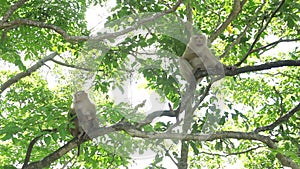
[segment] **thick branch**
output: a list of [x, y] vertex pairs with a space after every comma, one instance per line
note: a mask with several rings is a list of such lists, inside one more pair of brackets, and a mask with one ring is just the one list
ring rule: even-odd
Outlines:
[[29, 0], [20, 0], [15, 4], [11, 6], [11, 7], [5, 14], [0, 22], [7, 22], [9, 18], [13, 13], [14, 12], [19, 8], [27, 1]]
[[225, 75], [232, 76], [237, 74], [250, 72], [259, 71], [275, 68], [286, 66], [300, 66], [300, 60], [281, 60], [279, 61], [271, 62], [259, 65], [251, 66], [246, 66], [232, 71], [228, 70], [225, 73]]
[[182, 0], [178, 0], [174, 7], [160, 13], [155, 14], [149, 17], [143, 18], [135, 23], [134, 25], [118, 32], [112, 33], [107, 33], [102, 35], [94, 36], [96, 37], [82, 36], [70, 36], [66, 31], [59, 27], [54, 25], [49, 24], [42, 22], [26, 19], [20, 19], [0, 24], [0, 29], [11, 28], [18, 26], [24, 25], [37, 27], [50, 29], [61, 35], [66, 41], [71, 42], [80, 42], [90, 40], [99, 40], [118, 37], [118, 36], [123, 35], [137, 29], [138, 28], [142, 25], [149, 22], [153, 21], [165, 15], [175, 11], [179, 6], [182, 2]]
[[181, 141], [180, 144], [181, 144], [181, 148], [180, 157], [178, 163], [179, 169], [187, 169], [188, 167], [188, 160], [189, 144], [185, 141]]
[[[245, 132], [227, 131], [219, 132], [211, 134], [202, 134], [198, 133], [196, 134], [166, 133], [162, 133], [148, 132], [142, 131], [137, 129], [135, 125], [130, 124], [130, 123], [122, 121], [110, 127], [102, 127], [98, 130], [90, 134], [95, 137], [101, 136], [117, 131], [124, 131], [133, 137], [145, 138], [152, 139], [171, 139], [187, 141], [193, 140], [196, 141], [211, 141], [219, 139], [233, 139], [254, 140], [259, 141], [267, 145], [269, 148], [276, 149], [277, 147], [275, 143], [276, 140], [272, 140], [270, 137], [261, 135], [257, 133], [251, 132]], [[69, 151], [77, 146], [77, 139], [73, 139], [65, 145], [54, 152], [40, 161], [34, 162], [28, 165], [25, 169], [30, 169], [41, 168], [49, 166], [53, 162], [58, 159]], [[276, 156], [281, 162], [283, 165], [292, 167], [294, 169], [299, 169], [299, 166], [284, 155], [278, 153]], [[82, 141], [87, 141], [86, 139]]]
[[[252, 72], [265, 70], [275, 68], [286, 66], [300, 66], [300, 60], [281, 60], [279, 61], [271, 62], [259, 65], [251, 66], [247, 66], [235, 69], [230, 69], [224, 68], [225, 76], [230, 76], [239, 75], [237, 74]], [[196, 70], [195, 77], [198, 79], [202, 77], [204, 77], [208, 75], [209, 74], [205, 71], [198, 70], [197, 72]]]
[[17, 82], [21, 79], [25, 77], [30, 75], [42, 66], [44, 65], [44, 63], [50, 60], [56, 56], [58, 54], [55, 52], [51, 54], [47, 56], [46, 56], [38, 61], [38, 62], [26, 70], [26, 71], [19, 73], [1, 85], [0, 90], [0, 94], [9, 87], [13, 84]]
[[285, 0], [282, 0], [281, 2], [275, 10], [274, 10], [264, 26], [259, 30], [256, 36], [254, 41], [250, 47], [248, 51], [242, 59], [236, 64], [234, 65], [238, 67], [239, 66], [244, 62], [251, 53], [251, 52], [258, 41], [261, 35], [268, 26], [271, 21], [275, 16], [275, 15], [283, 5], [285, 2]]
[[263, 131], [272, 130], [277, 126], [284, 122], [288, 121], [290, 117], [292, 117], [296, 112], [300, 111], [300, 102], [298, 105], [289, 112], [283, 116], [279, 118], [273, 123], [269, 125], [257, 128], [255, 131], [257, 133]]
[[[75, 138], [68, 142], [68, 143], [61, 147], [57, 150], [41, 160], [34, 162], [31, 163], [23, 169], [30, 169], [43, 168], [47, 167], [52, 163], [63, 156], [64, 155], [68, 152], [72, 150], [74, 148], [78, 146], [78, 144], [82, 144], [84, 142], [88, 141], [89, 139], [87, 138], [83, 140], [80, 140], [80, 142], [78, 142], [78, 138], [76, 136]], [[98, 136], [102, 136], [106, 134], [114, 132], [115, 130], [113, 126], [109, 127], [101, 127], [100, 130], [97, 131]], [[118, 125], [117, 123], [116, 125]]]
[[44, 135], [40, 135], [40, 136], [35, 137], [30, 143], [27, 149], [26, 155], [23, 166], [22, 165], [22, 169], [23, 169], [27, 166], [30, 159], [31, 153], [34, 145], [39, 139], [40, 138]]
[[225, 30], [228, 26], [238, 15], [240, 13], [243, 6], [246, 2], [246, 0], [243, 0], [241, 3], [240, 0], [233, 0], [233, 5], [232, 10], [228, 17], [222, 24], [223, 25], [220, 25], [214, 33], [213, 32], [210, 38], [209, 37], [210, 42], [212, 42]]
[[78, 146], [78, 140], [79, 139], [75, 138], [73, 139], [63, 146], [61, 147], [57, 150], [43, 159], [39, 161], [31, 163], [28, 165], [23, 168], [25, 169], [31, 169], [42, 168], [49, 167], [51, 163], [62, 157], [65, 154], [74, 148]]
[[294, 162], [289, 158], [283, 155], [284, 154], [277, 153], [276, 156], [276, 158], [280, 161], [283, 166], [291, 167], [293, 169], [300, 169], [300, 168], [299, 164], [298, 164]]
[[[34, 138], [30, 143], [27, 150], [26, 155], [23, 166], [22, 165], [22, 169], [26, 168], [27, 164], [28, 165], [30, 158], [32, 150], [34, 145], [39, 139], [40, 138], [46, 134], [47, 133], [44, 133]], [[53, 129], [51, 130], [44, 130], [44, 132], [57, 132], [57, 129]]]
[[[116, 128], [116, 130], [124, 130], [130, 135], [134, 137], [146, 138], [153, 139], [174, 139], [186, 141], [192, 140], [199, 141], [212, 141], [214, 140], [227, 138], [242, 140], [254, 140], [259, 141], [265, 144], [270, 148], [273, 149], [277, 149], [277, 146], [273, 140], [267, 136], [260, 135], [256, 133], [250, 132], [252, 133], [242, 132], [228, 131], [213, 133], [215, 134], [190, 134], [168, 133], [149, 133], [137, 130], [134, 129], [134, 126], [128, 125], [127, 126], [121, 125], [121, 126], [126, 128]], [[276, 155], [277, 159], [281, 162], [282, 165], [290, 167], [293, 169], [300, 169], [299, 165], [291, 160], [291, 159], [282, 154], [278, 153]]]

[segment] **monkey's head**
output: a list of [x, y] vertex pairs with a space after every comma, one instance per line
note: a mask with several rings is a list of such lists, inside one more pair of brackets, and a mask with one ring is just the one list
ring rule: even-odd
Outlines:
[[191, 39], [192, 43], [199, 47], [200, 46], [201, 46], [205, 45], [206, 47], [206, 39], [205, 35], [201, 34], [196, 34], [198, 35], [192, 35]]
[[78, 102], [87, 98], [88, 98], [88, 94], [84, 91], [79, 91], [75, 93], [74, 96], [74, 101], [77, 102]]

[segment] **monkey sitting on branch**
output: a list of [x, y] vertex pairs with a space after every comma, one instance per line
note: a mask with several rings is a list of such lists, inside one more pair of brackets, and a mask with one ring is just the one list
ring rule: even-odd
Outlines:
[[199, 82], [203, 79], [201, 78], [196, 80], [194, 74], [198, 69], [204, 71], [206, 70], [209, 74], [216, 75], [223, 75], [224, 73], [223, 67], [224, 65], [216, 58], [215, 57], [210, 50], [207, 45], [207, 40], [204, 34], [198, 34], [196, 35], [192, 35], [189, 42], [186, 47], [185, 51], [182, 56], [179, 60], [179, 64], [180, 66], [179, 68], [180, 72], [183, 76], [187, 82], [191, 83], [191, 82], [195, 83], [195, 80]]
[[[88, 134], [90, 133], [98, 129], [99, 129], [99, 122], [96, 116], [96, 107], [94, 103], [90, 100], [87, 93], [83, 91], [79, 91], [74, 94], [73, 104], [69, 114], [72, 125], [69, 125], [69, 130], [73, 137], [77, 137], [80, 140], [85, 138], [83, 137], [88, 137], [89, 139], [93, 138]], [[78, 144], [78, 156], [80, 153], [80, 144]]]
[[[182, 98], [180, 106], [176, 110], [172, 110], [171, 106], [169, 110], [156, 111], [150, 114], [142, 121], [138, 127], [142, 126], [151, 122], [154, 118], [163, 116], [176, 117], [176, 121], [179, 122], [178, 115], [185, 110], [186, 114], [184, 118], [185, 120], [192, 119], [192, 104], [194, 100], [194, 96], [196, 88], [198, 82], [202, 80], [202, 78], [196, 79], [194, 75], [197, 70], [206, 71], [210, 74], [215, 75], [224, 75], [223, 64], [217, 60], [207, 46], [207, 41], [205, 35], [201, 34], [196, 35], [192, 35], [189, 42], [186, 47], [185, 51], [182, 56], [179, 60], [179, 68], [180, 72], [184, 78], [188, 82], [188, 86], [186, 92]], [[183, 128], [187, 129], [189, 125]], [[186, 124], [191, 123], [189, 122], [185, 122]]]
[[182, 56], [179, 60], [179, 68], [180, 72], [186, 81], [188, 82], [185, 94], [182, 97], [181, 103], [181, 107], [179, 113], [185, 111], [183, 127], [183, 132], [186, 133], [190, 127], [191, 122], [192, 124], [193, 112], [194, 108], [192, 107], [194, 100], [197, 83], [201, 81], [204, 78], [202, 77], [196, 80], [195, 73], [198, 70], [203, 71], [207, 71], [208, 74], [213, 75], [224, 76], [223, 64], [216, 58], [214, 56], [210, 50], [207, 45], [207, 40], [204, 34], [200, 34], [190, 36], [189, 42], [186, 47], [185, 51]]

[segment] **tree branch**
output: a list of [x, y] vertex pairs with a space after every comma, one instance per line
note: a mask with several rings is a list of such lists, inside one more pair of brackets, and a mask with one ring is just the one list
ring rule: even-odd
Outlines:
[[187, 141], [185, 141], [181, 140], [180, 143], [181, 148], [179, 161], [178, 162], [178, 168], [181, 169], [187, 169], [188, 165], [188, 159], [189, 145]]
[[89, 36], [69, 36], [67, 32], [61, 28], [57, 26], [38, 21], [27, 19], [18, 19], [0, 24], [0, 29], [11, 29], [20, 26], [24, 25], [27, 26], [31, 26], [43, 28], [49, 29], [54, 31], [62, 36], [66, 41], [71, 42], [78, 42], [87, 41], [89, 38]]
[[[34, 162], [31, 163], [23, 169], [30, 169], [43, 168], [47, 167], [52, 163], [58, 159], [74, 148], [78, 146], [78, 144], [82, 144], [82, 143], [90, 140], [90, 138], [86, 137], [84, 137], [84, 139], [77, 140], [79, 139], [76, 137], [74, 138], [66, 144], [54, 152], [50, 154], [41, 160]], [[117, 125], [121, 124], [119, 123], [109, 127], [102, 127], [98, 130], [96, 131], [97, 135], [98, 136], [102, 136], [109, 133], [116, 131], [114, 126]], [[92, 134], [91, 136], [93, 136]], [[95, 138], [94, 136], [93, 138]]]
[[[277, 149], [277, 145], [275, 143], [276, 140], [272, 140], [270, 137], [257, 134], [258, 133], [250, 132], [243, 132], [227, 131], [219, 132], [212, 134], [192, 134], [170, 133], [163, 133], [145, 132], [134, 129], [135, 127], [131, 125], [127, 125], [123, 124], [125, 125], [116, 126], [115, 130], [123, 130], [133, 137], [147, 138], [152, 139], [172, 139], [186, 141], [192, 140], [199, 141], [212, 141], [218, 139], [222, 139], [227, 138], [242, 140], [254, 140], [259, 141], [265, 144], [270, 148], [273, 149]], [[278, 153], [276, 155], [277, 159], [281, 162], [282, 165], [290, 167], [293, 169], [300, 169], [299, 165], [291, 160], [291, 159], [282, 154]]]
[[[272, 140], [270, 137], [261, 135], [257, 133], [251, 132], [246, 132], [226, 131], [218, 132], [211, 134], [205, 134], [195, 133], [197, 134], [167, 133], [146, 132], [137, 129], [136, 126], [122, 120], [118, 123], [114, 125], [107, 127], [100, 127], [100, 129], [92, 133], [88, 136], [93, 136], [93, 138], [117, 131], [124, 131], [128, 134], [133, 137], [145, 138], [154, 139], [171, 139], [187, 141], [193, 140], [196, 141], [212, 141], [218, 139], [227, 139], [250, 140], [254, 140], [259, 141], [267, 145], [269, 148], [276, 149], [277, 145], [275, 144], [276, 140]], [[78, 145], [77, 138], [75, 138], [63, 146], [40, 161], [34, 162], [25, 167], [27, 169], [31, 169], [47, 167], [53, 162], [58, 159], [69, 151], [74, 148]], [[276, 156], [281, 162], [283, 165], [291, 167], [294, 169], [299, 169], [299, 166], [291, 160], [282, 154], [278, 153]], [[86, 139], [81, 141], [84, 142], [90, 139]]]
[[236, 64], [234, 65], [237, 67], [241, 65], [247, 58], [251, 53], [251, 52], [258, 41], [261, 35], [267, 27], [271, 21], [275, 16], [275, 15], [283, 5], [285, 2], [285, 0], [282, 0], [281, 2], [275, 10], [274, 10], [264, 26], [259, 30], [256, 36], [254, 41], [250, 47], [248, 51], [242, 59]]
[[212, 42], [225, 30], [228, 26], [238, 15], [240, 13], [243, 6], [246, 2], [248, 0], [243, 0], [241, 3], [240, 0], [233, 0], [233, 4], [231, 13], [229, 15], [225, 21], [215, 30], [215, 33], [214, 31], [209, 39], [211, 43]]
[[269, 125], [257, 128], [254, 132], [258, 133], [259, 132], [263, 131], [272, 130], [277, 126], [284, 122], [289, 120], [289, 118], [293, 116], [296, 112], [300, 111], [300, 103], [289, 112], [283, 116], [282, 116], [279, 118], [273, 123]]
[[[22, 169], [23, 169], [27, 166], [30, 159], [31, 153], [34, 145], [39, 139], [40, 138], [46, 134], [47, 133], [42, 133], [42, 134], [34, 138], [30, 143], [27, 150], [26, 155], [23, 166], [22, 165]], [[45, 130], [43, 131], [50, 132], [57, 132], [57, 129], [52, 129], [54, 130]]]
[[227, 46], [226, 48], [222, 55], [219, 57], [220, 59], [226, 56], [231, 49], [237, 44], [239, 43], [241, 39], [245, 36], [248, 30], [252, 24], [253, 20], [256, 18], [260, 11], [263, 7], [265, 4], [265, 0], [264, 3], [261, 4], [254, 12], [254, 16], [252, 16], [252, 17], [247, 23], [246, 27], [244, 29], [235, 40], [235, 41], [230, 44], [228, 48]]
[[67, 67], [78, 69], [88, 71], [96, 71], [94, 69], [86, 68], [78, 66], [72, 65], [58, 61], [54, 59], [52, 59], [50, 60], [60, 65]]
[[210, 90], [213, 83], [214, 82], [212, 82], [207, 85], [209, 86], [206, 86], [205, 90], [202, 94], [200, 98], [195, 104], [195, 105], [192, 110], [192, 112], [195, 112], [197, 108], [198, 110], [199, 106], [203, 101], [208, 94]]
[[250, 152], [254, 150], [256, 150], [263, 147], [264, 146], [259, 146], [251, 148], [250, 149], [239, 152], [230, 153], [226, 154], [222, 154], [214, 153], [206, 152], [202, 151], [204, 152], [198, 152], [201, 153], [214, 156], [221, 156], [226, 157], [235, 155], [244, 154]]
[[[232, 76], [237, 75], [243, 73], [259, 71], [275, 68], [286, 66], [300, 66], [300, 60], [279, 60], [281, 61], [276, 61], [263, 64], [259, 65], [251, 66], [247, 66], [235, 69], [229, 69], [225, 67], [224, 70], [225, 76]], [[195, 72], [195, 76], [197, 79], [203, 77], [208, 76], [208, 73], [205, 71], [198, 70]]]
[[172, 148], [172, 144], [169, 148], [168, 150], [166, 147], [162, 146], [163, 150], [164, 148], [165, 154], [165, 155], [169, 157], [174, 164], [178, 167], [178, 163], [177, 163], [174, 158], [170, 153], [170, 149]]
[[44, 134], [40, 135], [34, 138], [30, 143], [27, 149], [27, 150], [23, 166], [22, 165], [22, 169], [23, 169], [27, 166], [30, 159], [31, 153], [34, 145], [39, 139], [39, 138], [43, 136], [43, 135]]
[[29, 0], [19, 0], [16, 4], [12, 5], [10, 9], [5, 13], [1, 21], [0, 20], [0, 24], [2, 22], [7, 22], [9, 18], [13, 13], [14, 12], [19, 8], [27, 1]]
[[272, 46], [270, 47], [272, 48], [276, 46], [276, 45], [282, 42], [287, 42], [300, 41], [300, 38], [292, 39], [284, 39], [280, 38], [280, 39], [267, 45], [261, 47], [253, 50], [250, 52], [250, 54], [256, 52], [261, 51], [259, 50], [263, 50], [267, 48], [269, 49], [267, 49], [267, 50], [271, 49], [269, 48], [268, 47]]
[[123, 35], [137, 29], [138, 28], [145, 23], [153, 21], [167, 14], [174, 12], [179, 6], [182, 2], [184, 0], [178, 0], [175, 5], [171, 8], [160, 13], [155, 14], [149, 17], [143, 18], [135, 23], [134, 25], [118, 32], [112, 33], [105, 33], [105, 34], [92, 37], [86, 36], [70, 36], [66, 31], [59, 27], [54, 25], [49, 24], [42, 22], [26, 19], [18, 19], [10, 22], [0, 23], [0, 29], [11, 28], [18, 26], [24, 25], [37, 27], [49, 29], [54, 31], [62, 36], [66, 41], [71, 42], [81, 42], [89, 40], [94, 41], [105, 39], [119, 37], [117, 36]]
[[19, 73], [1, 85], [0, 90], [0, 94], [9, 87], [13, 84], [17, 82], [21, 79], [25, 77], [30, 75], [42, 66], [44, 65], [44, 63], [50, 60], [56, 56], [58, 54], [55, 52], [53, 53], [52, 53], [47, 56], [46, 56], [38, 61], [38, 62], [26, 70], [26, 71]]
[[33, 162], [23, 168], [24, 169], [31, 169], [42, 168], [49, 167], [51, 163], [55, 161], [68, 152], [74, 148], [77, 147], [78, 143], [77, 144], [78, 140], [76, 137], [63, 146], [43, 159], [39, 161]]

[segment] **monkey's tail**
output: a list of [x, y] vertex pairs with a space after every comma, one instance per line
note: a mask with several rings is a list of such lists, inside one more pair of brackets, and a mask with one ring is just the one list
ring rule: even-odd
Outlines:
[[77, 156], [80, 156], [80, 144], [78, 144], [77, 148], [78, 148], [77, 152]]

